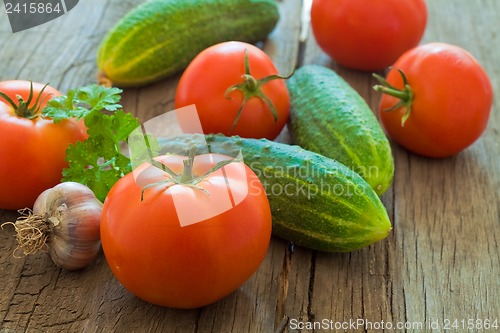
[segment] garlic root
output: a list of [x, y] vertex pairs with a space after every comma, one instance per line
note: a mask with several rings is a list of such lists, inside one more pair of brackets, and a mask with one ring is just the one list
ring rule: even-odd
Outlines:
[[16, 223], [10, 222], [5, 222], [2, 226], [10, 224], [15, 228], [18, 245], [13, 255], [17, 258], [16, 251], [21, 250], [25, 256], [26, 255], [34, 254], [40, 251], [47, 252], [47, 244], [46, 244], [50, 234], [50, 226], [47, 222], [46, 218], [41, 216], [33, 215], [31, 209], [23, 209], [18, 212], [22, 215], [17, 219]]

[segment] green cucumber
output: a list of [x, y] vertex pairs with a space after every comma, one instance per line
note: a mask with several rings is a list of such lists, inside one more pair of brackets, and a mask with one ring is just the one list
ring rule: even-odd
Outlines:
[[227, 137], [220, 135], [204, 135], [194, 134], [160, 140], [161, 153], [186, 153], [192, 145], [196, 145], [199, 153], [220, 153], [235, 157], [241, 152], [244, 161], [256, 174], [263, 184], [270, 202], [273, 219], [273, 234], [290, 241], [297, 245], [316, 250], [330, 252], [347, 252], [360, 249], [386, 237], [392, 228], [385, 207], [378, 196], [367, 182], [351, 169], [336, 161], [298, 147], [261, 139], [245, 139], [237, 137]]
[[101, 81], [124, 87], [145, 85], [176, 73], [184, 69], [197, 54], [206, 48], [220, 42], [235, 40], [252, 43], [265, 39], [274, 28], [279, 18], [279, 12], [275, 0], [150, 0], [136, 7], [117, 23], [104, 38], [98, 50], [97, 62]]
[[297, 70], [287, 83], [291, 99], [291, 109], [289, 125], [294, 143], [304, 148], [339, 161], [360, 174], [374, 189], [378, 195], [383, 194], [391, 185], [394, 173], [394, 163], [390, 144], [377, 119], [365, 101], [345, 80], [332, 70], [323, 66], [307, 65]]

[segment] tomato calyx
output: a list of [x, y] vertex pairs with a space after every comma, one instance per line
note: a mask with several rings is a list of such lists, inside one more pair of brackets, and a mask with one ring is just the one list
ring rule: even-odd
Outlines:
[[226, 90], [224, 95], [227, 100], [232, 98], [228, 95], [232, 92], [237, 90], [243, 92], [243, 100], [238, 110], [229, 132], [231, 132], [239, 121], [243, 108], [249, 99], [258, 98], [264, 101], [268, 106], [273, 116], [275, 124], [278, 119], [278, 113], [273, 103], [266, 94], [264, 94], [261, 87], [271, 81], [278, 79], [287, 79], [291, 77], [293, 73], [287, 76], [283, 76], [276, 74], [270, 75], [260, 79], [255, 79], [250, 72], [250, 67], [247, 50], [245, 50], [244, 60], [245, 72], [242, 76], [243, 82], [231, 86]]
[[12, 100], [9, 96], [2, 92], [0, 92], [0, 97], [7, 101], [13, 109], [16, 116], [32, 120], [40, 116], [40, 107], [44, 100], [41, 98], [45, 89], [48, 85], [48, 83], [44, 85], [37, 97], [32, 107], [29, 106], [33, 100], [34, 96], [33, 87], [33, 82], [30, 82], [30, 93], [26, 102], [20, 95], [16, 95], [17, 103]]
[[195, 176], [192, 172], [197, 149], [195, 145], [192, 145], [187, 159], [183, 160], [184, 167], [182, 173], [177, 174], [166, 165], [156, 160], [151, 160], [150, 163], [155, 167], [167, 173], [170, 177], [166, 179], [146, 185], [142, 188], [141, 197], [142, 202], [144, 198], [144, 192], [148, 189], [160, 185], [165, 184], [166, 186], [165, 190], [174, 185], [181, 185], [203, 191], [205, 194], [210, 195], [208, 191], [202, 187], [197, 185], [211, 175], [213, 173], [227, 165], [234, 162], [242, 162], [242, 157], [241, 152], [234, 158], [218, 162], [205, 173], [201, 176]]
[[408, 83], [406, 76], [402, 70], [397, 69], [400, 74], [401, 74], [404, 88], [403, 89], [399, 89], [391, 85], [386, 79], [379, 75], [375, 73], [372, 74], [374, 78], [378, 80], [380, 84], [373, 87], [374, 90], [378, 92], [384, 93], [399, 99], [399, 102], [393, 106], [382, 111], [389, 112], [398, 109], [402, 107], [406, 109], [405, 113], [401, 119], [401, 126], [403, 127], [408, 118], [409, 118], [414, 97], [413, 91], [411, 87]]

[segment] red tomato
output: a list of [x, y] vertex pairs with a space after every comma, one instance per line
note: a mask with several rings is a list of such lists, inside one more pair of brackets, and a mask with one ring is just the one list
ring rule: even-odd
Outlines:
[[427, 8], [424, 0], [313, 0], [311, 12], [311, 22], [313, 33], [319, 46], [334, 60], [341, 65], [354, 69], [368, 71], [378, 70], [393, 64], [399, 56], [409, 49], [417, 46], [423, 35], [427, 20]]
[[[200, 122], [204, 133], [222, 133], [226, 135], [237, 135], [245, 137], [273, 139], [277, 137], [287, 122], [290, 106], [289, 95], [286, 85], [282, 79], [278, 78], [265, 83], [256, 81], [277, 74], [277, 70], [269, 57], [260, 49], [250, 44], [241, 42], [225, 42], [213, 46], [201, 52], [188, 66], [182, 76], [178, 85], [175, 100], [175, 107], [179, 108], [190, 105], [195, 104], [197, 109]], [[246, 102], [237, 121], [238, 111], [244, 99], [244, 93], [238, 89], [230, 92], [226, 98], [225, 94], [228, 88], [236, 84], [245, 83], [243, 90], [250, 96], [257, 94], [261, 91], [273, 104], [276, 111], [276, 119], [269, 106], [262, 98], [256, 97], [249, 98]], [[245, 51], [248, 55], [250, 74], [244, 80], [245, 68]], [[185, 132], [187, 128], [181, 123], [181, 127]]]
[[[380, 104], [380, 119], [389, 136], [408, 150], [429, 157], [446, 157], [456, 154], [474, 142], [485, 130], [491, 109], [493, 96], [492, 86], [487, 74], [474, 57], [468, 52], [457, 46], [441, 43], [429, 43], [410, 50], [399, 58], [387, 76], [387, 83], [400, 91], [404, 101], [392, 111], [386, 111], [396, 106], [401, 99], [390, 95], [392, 89], [386, 85], [386, 93], [382, 96]], [[403, 71], [407, 81], [407, 90], [401, 73], [397, 70]], [[408, 117], [403, 126], [402, 123], [403, 117]], [[410, 90], [413, 96], [408, 100]]]
[[[0, 96], [0, 129], [2, 136], [0, 143], [0, 209], [19, 209], [27, 207], [32, 207], [39, 194], [45, 190], [54, 186], [61, 181], [63, 168], [67, 166], [65, 159], [65, 151], [69, 144], [84, 139], [86, 135], [85, 128], [78, 122], [66, 120], [54, 125], [53, 120], [36, 117], [29, 120], [29, 116], [35, 116], [51, 97], [61, 95], [56, 89], [47, 86], [43, 92], [39, 101], [40, 107], [36, 111], [35, 103], [44, 85], [37, 83], [33, 83], [33, 96], [23, 115], [17, 115], [13, 106], [8, 103], [6, 99]], [[12, 101], [18, 104], [17, 94], [27, 103], [30, 93], [30, 81], [0, 81], [0, 91], [7, 95]], [[17, 112], [22, 113], [22, 105]]]
[[[170, 175], [145, 163], [118, 181], [110, 191], [104, 203], [101, 222], [101, 240], [104, 253], [114, 275], [129, 291], [146, 301], [163, 306], [178, 308], [196, 308], [212, 303], [231, 293], [240, 286], [256, 271], [266, 254], [271, 236], [271, 212], [265, 191], [257, 176], [242, 162], [232, 162], [212, 174], [194, 186], [164, 183], [173, 179]], [[195, 157], [192, 173], [195, 177], [203, 175], [218, 162], [229, 158], [224, 155], [206, 154]], [[182, 173], [185, 157], [170, 155], [157, 159], [178, 174]], [[144, 190], [145, 185], [165, 181]]]

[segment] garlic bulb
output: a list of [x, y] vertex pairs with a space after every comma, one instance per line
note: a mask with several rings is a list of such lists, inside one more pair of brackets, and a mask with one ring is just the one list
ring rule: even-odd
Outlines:
[[23, 216], [16, 221], [15, 226], [17, 231], [18, 249], [27, 254], [34, 253], [42, 250], [46, 250], [56, 265], [69, 270], [81, 269], [90, 264], [96, 257], [100, 249], [100, 221], [102, 204], [90, 189], [84, 185], [74, 182], [64, 182], [41, 193], [35, 202], [32, 213], [21, 212]]

